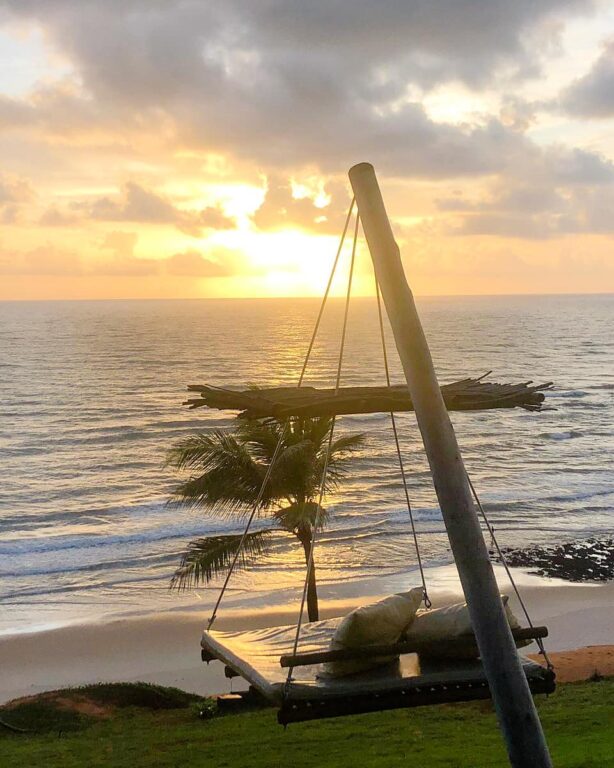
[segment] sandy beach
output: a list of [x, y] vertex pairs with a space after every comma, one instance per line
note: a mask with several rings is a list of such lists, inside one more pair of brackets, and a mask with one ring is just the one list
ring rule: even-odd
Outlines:
[[[35, 633], [7, 635], [0, 638], [1, 677], [0, 682], [0, 703], [19, 697], [57, 688], [106, 681], [144, 681], [175, 686], [201, 695], [230, 691], [230, 682], [224, 678], [222, 665], [216, 662], [206, 665], [201, 662], [199, 640], [207, 614], [200, 605], [197, 610], [130, 617], [98, 624], [74, 625]], [[603, 674], [614, 674], [614, 583], [596, 584], [573, 584], [554, 579], [545, 579], [519, 571], [516, 575], [534, 623], [547, 625], [550, 633], [547, 643], [561, 681], [586, 678], [596, 670]], [[248, 607], [222, 612], [215, 626], [220, 629], [252, 628], [288, 624], [296, 621], [296, 607], [286, 607], [278, 611], [262, 608], [256, 612]], [[431, 578], [437, 586], [431, 592], [435, 606], [457, 601], [461, 593], [455, 569], [451, 566], [432, 569]], [[379, 595], [373, 594], [361, 600], [351, 595], [322, 603], [322, 618], [341, 615], [359, 604], [376, 599]], [[386, 584], [391, 593], [405, 588], [400, 579]], [[501, 569], [496, 568], [503, 593], [507, 591]], [[239, 690], [241, 683], [234, 680], [234, 687]]]

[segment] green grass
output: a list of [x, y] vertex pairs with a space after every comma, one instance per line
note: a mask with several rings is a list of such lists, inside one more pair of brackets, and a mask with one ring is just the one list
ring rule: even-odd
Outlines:
[[[389, 768], [398, 766], [472, 768], [508, 765], [490, 704], [483, 702], [384, 712], [354, 717], [292, 725], [285, 731], [276, 723], [273, 709], [255, 710], [203, 720], [198, 717], [199, 702], [197, 697], [175, 690], [137, 684], [96, 686], [59, 693], [63, 709], [52, 698], [1, 710], [0, 718], [10, 723], [44, 731], [39, 733], [15, 734], [0, 728], [0, 766], [7, 768], [41, 765], [47, 768], [74, 768], [104, 766], [116, 768], [166, 768], [196, 765], [200, 768], [359, 768]], [[614, 678], [601, 681], [562, 685], [551, 698], [538, 697], [538, 706], [556, 768], [614, 768]], [[101, 708], [97, 714], [75, 713], [65, 709], [67, 698], [90, 701]]]

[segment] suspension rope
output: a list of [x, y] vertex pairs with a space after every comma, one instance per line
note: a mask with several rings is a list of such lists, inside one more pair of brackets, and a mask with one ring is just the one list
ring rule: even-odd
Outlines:
[[[320, 517], [326, 482], [336, 420], [336, 415], [332, 416], [330, 430], [321, 479], [318, 503], [312, 531], [311, 544], [302, 594], [294, 642], [292, 655], [296, 656], [299, 642], [309, 582], [313, 571], [314, 555]], [[356, 217], [347, 290], [345, 305], [341, 341], [339, 351], [335, 388], [335, 394], [339, 392], [345, 344], [353, 276], [359, 224], [359, 216], [357, 212]], [[289, 667], [284, 693], [286, 693], [292, 680], [293, 667]]]
[[[500, 560], [504, 568], [530, 628], [534, 626], [528, 611], [514, 579], [510, 568], [495, 535], [494, 528], [490, 522], [482, 505], [472, 481], [466, 472], [467, 479], [477, 506], [481, 514], [498, 554]], [[548, 669], [553, 669], [553, 665], [546, 651], [544, 643], [542, 638], [536, 638], [535, 641], [539, 648], [540, 653], [546, 662]]]
[[334, 276], [338, 263], [355, 203], [354, 196], [351, 201], [338, 247], [332, 268], [322, 300], [317, 318], [298, 382], [298, 388], [302, 385], [303, 381], [319, 328]]
[[[390, 416], [398, 460], [406, 502], [410, 520], [412, 533], [423, 590], [423, 601], [427, 609], [433, 606], [428, 593], [415, 522], [409, 494], [407, 479], [399, 441], [398, 433], [395, 414], [391, 411]], [[388, 387], [391, 386], [387, 349], [386, 343], [382, 309], [379, 283], [376, 274], [374, 273], [376, 295], [381, 339], [386, 381]]]
[[[207, 625], [207, 631], [210, 630], [217, 616], [218, 610], [227, 588], [253, 521], [264, 497], [265, 490], [280, 454], [291, 419], [287, 418], [284, 424], [277, 443], [246, 524], [236, 551], [215, 604]], [[347, 231], [356, 199], [353, 197], [348, 211], [339, 244], [319, 310], [306, 355], [302, 367], [297, 386], [301, 387], [315, 342], [332, 283], [343, 247]]]
[[230, 566], [208, 622], [207, 631], [210, 630], [217, 616], [218, 609], [226, 591], [229, 582], [248, 534], [250, 528], [254, 518], [263, 499], [266, 487], [270, 479], [274, 466], [279, 456], [287, 428], [289, 422], [286, 422], [281, 433], [267, 469], [256, 499], [254, 503], [238, 546]]

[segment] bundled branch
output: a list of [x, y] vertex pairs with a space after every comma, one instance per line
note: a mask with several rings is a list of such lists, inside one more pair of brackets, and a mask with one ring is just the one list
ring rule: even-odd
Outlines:
[[[207, 407], [216, 409], [240, 411], [242, 415], [253, 418], [273, 417], [284, 418], [295, 416], [307, 417], [411, 411], [413, 405], [406, 385], [371, 387], [343, 387], [337, 392], [333, 389], [319, 389], [311, 387], [283, 387], [234, 390], [208, 385], [189, 385], [187, 390], [198, 394], [184, 402], [191, 408]], [[519, 407], [533, 411], [541, 410], [545, 397], [543, 392], [552, 387], [552, 382], [533, 386], [531, 381], [518, 384], [504, 384], [485, 382], [486, 374], [479, 378], [468, 378], [442, 386], [441, 390], [447, 409], [451, 411], [478, 410]]]

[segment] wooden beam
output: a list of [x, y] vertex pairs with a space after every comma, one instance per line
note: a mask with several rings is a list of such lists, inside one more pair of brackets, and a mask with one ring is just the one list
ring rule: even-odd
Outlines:
[[[294, 655], [288, 654], [280, 656], [280, 666], [284, 668], [313, 665], [329, 662], [362, 659], [372, 659], [377, 657], [396, 656], [411, 653], [453, 658], [456, 652], [463, 657], [474, 652], [477, 659], [478, 649], [474, 633], [442, 641], [432, 642], [401, 641], [393, 644], [365, 646], [350, 648], [303, 653]], [[548, 637], [548, 629], [542, 626], [530, 628], [519, 628], [511, 631], [516, 642]]]
[[[189, 391], [197, 394], [183, 403], [191, 408], [209, 407], [224, 410], [238, 410], [245, 416], [252, 418], [273, 417], [277, 418], [326, 416], [350, 414], [381, 413], [412, 411], [414, 407], [406, 385], [341, 387], [338, 391], [334, 389], [320, 389], [306, 386], [296, 387], [252, 388], [239, 390], [202, 384], [188, 386]], [[525, 382], [517, 384], [503, 384], [485, 381], [481, 379], [466, 379], [441, 386], [441, 392], [448, 410], [461, 411], [520, 407], [532, 411], [541, 410], [545, 397], [543, 392], [552, 386], [551, 382], [530, 386], [533, 382]]]
[[441, 394], [429, 349], [386, 212], [373, 167], [366, 162], [350, 169], [349, 175], [366, 238], [425, 447], [439, 503], [468, 606], [483, 665], [490, 687], [499, 722], [504, 735], [511, 765], [515, 768], [551, 768], [552, 764], [541, 726], [505, 614], [455, 434]]
[[[482, 678], [471, 681], [456, 682], [447, 684], [437, 683], [417, 686], [409, 682], [405, 687], [373, 692], [363, 691], [353, 696], [343, 695], [318, 698], [314, 695], [308, 698], [285, 696], [278, 714], [278, 722], [284, 725], [291, 723], [402, 708], [437, 705], [443, 703], [487, 699], [491, 696], [488, 683]], [[534, 674], [528, 675], [528, 683], [533, 693], [551, 694], [555, 689], [554, 675], [551, 670], [543, 669], [539, 675]]]

